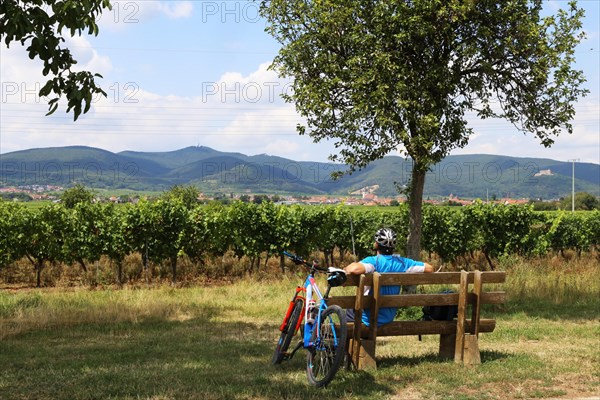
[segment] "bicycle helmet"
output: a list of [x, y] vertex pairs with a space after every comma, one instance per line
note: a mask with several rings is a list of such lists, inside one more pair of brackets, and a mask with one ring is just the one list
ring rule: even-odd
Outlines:
[[392, 230], [388, 228], [382, 228], [377, 231], [374, 237], [376, 243], [378, 247], [388, 250], [393, 250], [396, 246], [396, 237], [397, 239], [396, 233]]
[[328, 273], [327, 283], [332, 287], [335, 287], [343, 285], [346, 281], [347, 279], [345, 271], [341, 269], [330, 267], [329, 266]]

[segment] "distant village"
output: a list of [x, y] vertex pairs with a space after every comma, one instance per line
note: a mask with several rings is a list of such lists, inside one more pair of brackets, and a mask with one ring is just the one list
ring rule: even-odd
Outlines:
[[[334, 205], [339, 204], [363, 206], [395, 206], [407, 201], [406, 196], [388, 197], [379, 197], [375, 192], [379, 186], [371, 186], [351, 193], [346, 196], [312, 196], [255, 194], [248, 192], [241, 194], [231, 193], [227, 195], [221, 194], [211, 196], [200, 193], [198, 199], [200, 203], [215, 201], [229, 202], [237, 200], [247, 202], [259, 202], [267, 200], [280, 204], [321, 205]], [[60, 192], [65, 191], [65, 187], [50, 185], [26, 185], [28, 186], [6, 187], [0, 188], [0, 196], [5, 199], [11, 199], [15, 201], [60, 201]], [[442, 204], [460, 206], [472, 204], [477, 199], [464, 199], [451, 193], [447, 198], [424, 199], [425, 203], [437, 205]], [[141, 193], [136, 194], [104, 197], [99, 196], [96, 200], [100, 202], [127, 203], [137, 203], [141, 197], [149, 197]], [[530, 199], [496, 198], [482, 200], [503, 204], [527, 204]]]

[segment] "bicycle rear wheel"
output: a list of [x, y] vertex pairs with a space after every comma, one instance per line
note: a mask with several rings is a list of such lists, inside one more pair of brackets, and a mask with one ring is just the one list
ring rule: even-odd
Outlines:
[[301, 316], [304, 305], [304, 301], [299, 297], [295, 302], [294, 307], [286, 324], [282, 331], [274, 352], [272, 359], [272, 364], [275, 365], [280, 364], [284, 359], [293, 337], [295, 334], [296, 327]]
[[314, 345], [308, 349], [307, 364], [307, 376], [310, 384], [317, 387], [321, 387], [327, 385], [334, 377], [344, 360], [347, 334], [346, 314], [339, 306], [335, 305], [328, 307], [321, 315], [320, 326], [318, 327], [319, 335], [314, 328], [312, 340]]

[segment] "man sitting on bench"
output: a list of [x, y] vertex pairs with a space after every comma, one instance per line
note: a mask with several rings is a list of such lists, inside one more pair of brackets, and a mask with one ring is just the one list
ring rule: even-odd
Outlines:
[[[406, 258], [393, 254], [396, 244], [396, 233], [392, 230], [387, 228], [383, 228], [376, 231], [375, 238], [374, 248], [376, 255], [367, 257], [360, 261], [351, 263], [344, 269], [347, 274], [353, 274], [357, 275], [368, 274], [376, 272], [383, 273], [397, 273], [401, 272], [418, 273], [430, 273], [434, 272], [434, 267], [427, 263]], [[378, 314], [377, 325], [380, 326], [392, 322], [397, 312], [397, 308], [380, 308]], [[383, 286], [381, 289], [381, 294], [388, 295], [396, 295], [400, 293], [400, 286]], [[370, 310], [364, 310], [362, 317], [362, 322], [368, 327], [370, 323]], [[347, 317], [349, 322], [354, 321], [354, 310], [349, 309]], [[371, 289], [367, 286], [366, 291]]]

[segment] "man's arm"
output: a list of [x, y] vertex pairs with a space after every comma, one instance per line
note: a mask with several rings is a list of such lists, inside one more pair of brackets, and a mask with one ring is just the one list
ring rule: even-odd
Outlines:
[[345, 274], [357, 275], [361, 275], [365, 273], [366, 273], [366, 269], [365, 265], [360, 262], [353, 262], [343, 269], [347, 273]]
[[[363, 274], [368, 273], [367, 268], [362, 262], [353, 262], [343, 269], [347, 273], [345, 274], [359, 275]], [[423, 272], [426, 273], [432, 273], [436, 271], [433, 266], [425, 262], [423, 264], [424, 269]]]
[[435, 272], [434, 267], [431, 265], [427, 263], [424, 263], [424, 273], [431, 273]]
[[410, 261], [414, 263], [411, 267], [410, 267], [404, 272], [413, 273], [431, 273], [435, 272], [435, 270], [433, 266], [428, 263], [424, 262], [415, 262], [411, 260]]

